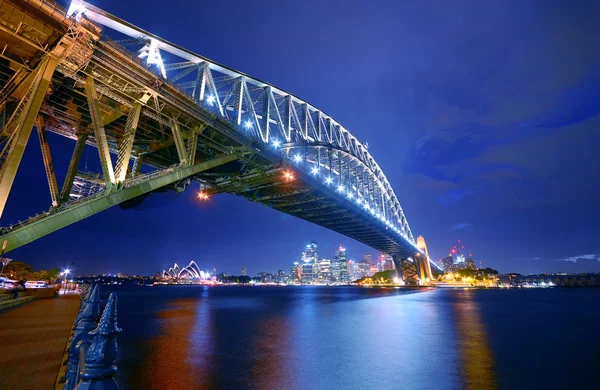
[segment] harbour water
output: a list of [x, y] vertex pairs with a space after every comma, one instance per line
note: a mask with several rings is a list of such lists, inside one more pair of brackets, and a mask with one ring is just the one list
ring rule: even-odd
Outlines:
[[556, 289], [496, 290], [450, 289], [410, 290], [387, 288], [329, 287], [233, 287], [171, 286], [144, 287], [103, 286], [103, 295], [113, 291], [118, 293], [119, 326], [124, 330], [119, 338], [119, 380], [126, 389], [201, 389], [205, 388], [252, 389], [362, 389], [371, 387], [385, 389], [484, 389], [488, 388], [529, 389], [591, 388], [597, 385], [596, 370], [600, 363], [600, 332], [595, 331], [600, 320], [600, 289]]

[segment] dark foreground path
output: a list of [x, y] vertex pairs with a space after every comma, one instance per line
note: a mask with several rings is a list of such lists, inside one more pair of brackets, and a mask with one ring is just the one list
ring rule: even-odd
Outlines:
[[55, 298], [39, 299], [27, 304], [0, 313], [0, 389], [53, 389], [65, 348], [79, 304], [79, 295], [62, 295]]

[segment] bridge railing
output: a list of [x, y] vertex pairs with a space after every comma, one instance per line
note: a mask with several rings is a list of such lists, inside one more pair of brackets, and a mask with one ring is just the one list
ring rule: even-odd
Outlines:
[[[51, 215], [65, 211], [80, 205], [108, 195], [107, 190], [103, 190], [88, 196], [75, 199], [69, 201], [61, 204], [60, 206], [34, 215], [25, 220], [0, 228], [0, 236], [11, 232], [15, 230], [26, 226], [43, 219]], [[180, 164], [174, 164], [166, 168], [139, 175], [124, 181], [123, 188], [128, 188], [155, 178], [171, 173], [181, 166]]]

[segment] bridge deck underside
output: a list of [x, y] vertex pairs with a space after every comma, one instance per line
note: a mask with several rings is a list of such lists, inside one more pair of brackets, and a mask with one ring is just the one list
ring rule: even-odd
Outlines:
[[349, 199], [338, 193], [331, 187], [325, 187], [313, 177], [294, 171], [294, 179], [288, 182], [284, 175], [284, 168], [279, 168], [268, 174], [259, 174], [243, 176], [238, 176], [225, 180], [215, 181], [213, 188], [208, 192], [217, 193], [227, 192], [238, 195], [271, 208], [324, 227], [345, 235], [390, 255], [405, 258], [414, 256], [416, 252], [414, 248], [396, 239], [390, 231], [376, 221], [364, 211], [355, 207]]

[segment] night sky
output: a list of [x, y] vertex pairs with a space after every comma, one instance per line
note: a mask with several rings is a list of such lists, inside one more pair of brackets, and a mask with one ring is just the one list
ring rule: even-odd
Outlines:
[[[415, 235], [424, 235], [433, 258], [439, 260], [460, 239], [477, 262], [504, 272], [600, 271], [600, 179], [600, 3], [596, 1], [452, 1], [399, 2], [395, 1], [199, 1], [169, 0], [157, 6], [142, 0], [94, 0], [94, 4], [142, 28], [207, 57], [288, 90], [331, 115], [368, 146], [394, 188]], [[321, 256], [333, 257], [336, 246], [343, 243], [352, 259], [362, 259], [364, 253], [378, 253], [354, 240], [231, 195], [218, 195], [205, 204], [195, 200], [195, 185], [183, 194], [154, 194], [137, 210], [121, 210], [118, 206], [7, 254], [40, 268], [74, 264], [75, 273], [151, 273], [194, 259], [202, 268], [238, 274], [245, 265], [249, 274], [288, 268], [311, 239], [319, 242]], [[50, 203], [37, 136], [33, 133], [2, 220], [3, 226], [48, 208]], [[62, 184], [74, 142], [49, 135], [58, 181]], [[97, 167], [98, 153], [90, 148], [79, 166]]]

